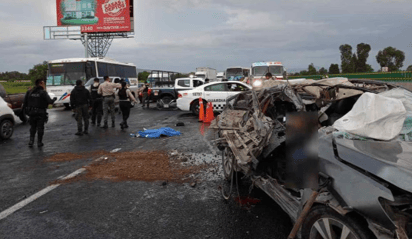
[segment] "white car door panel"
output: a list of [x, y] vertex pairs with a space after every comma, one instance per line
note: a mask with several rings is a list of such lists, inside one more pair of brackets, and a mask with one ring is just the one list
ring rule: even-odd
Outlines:
[[222, 83], [217, 83], [219, 84], [208, 85], [210, 86], [205, 87], [205, 100], [208, 102], [212, 102], [213, 108], [213, 109], [218, 111], [223, 109], [226, 103], [226, 99], [228, 95], [226, 84]]

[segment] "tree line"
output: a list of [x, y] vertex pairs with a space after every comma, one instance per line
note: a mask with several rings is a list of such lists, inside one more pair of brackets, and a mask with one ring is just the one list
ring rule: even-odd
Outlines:
[[[375, 72], [371, 65], [367, 64], [367, 59], [368, 59], [371, 48], [369, 44], [361, 43], [356, 46], [356, 52], [352, 52], [353, 48], [348, 44], [344, 44], [339, 47], [340, 52], [341, 56], [341, 65], [336, 64], [332, 63], [328, 70], [323, 67], [317, 70], [312, 62], [308, 67], [308, 70], [304, 70], [294, 74], [295, 76], [304, 75], [319, 75], [334, 74], [361, 73], [366, 73]], [[399, 71], [403, 67], [403, 63], [405, 59], [405, 55], [404, 52], [393, 47], [389, 46], [379, 51], [375, 58], [378, 64], [382, 67], [388, 67], [388, 71]], [[405, 69], [408, 71], [412, 71], [412, 64]], [[380, 72], [381, 70], [376, 71]]]
[[47, 73], [47, 61], [43, 61], [43, 63], [37, 64], [35, 65], [30, 69], [28, 74], [19, 72], [18, 71], [4, 72], [0, 72], [0, 81], [15, 82], [13, 81], [29, 80], [34, 83], [36, 79], [46, 79]]

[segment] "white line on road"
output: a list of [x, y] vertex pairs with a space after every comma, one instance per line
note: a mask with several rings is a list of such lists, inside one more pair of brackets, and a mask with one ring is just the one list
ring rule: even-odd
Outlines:
[[[44, 195], [60, 186], [60, 184], [53, 184], [36, 193], [28, 198], [22, 201], [7, 209], [0, 213], [0, 220], [1, 220], [7, 217], [15, 212], [20, 209], [39, 198]], [[74, 177], [78, 175], [86, 170], [85, 168], [81, 168], [63, 178], [62, 180], [66, 180]], [[101, 160], [105, 157], [103, 156], [95, 160], [96, 162]], [[61, 177], [57, 178], [60, 179]]]

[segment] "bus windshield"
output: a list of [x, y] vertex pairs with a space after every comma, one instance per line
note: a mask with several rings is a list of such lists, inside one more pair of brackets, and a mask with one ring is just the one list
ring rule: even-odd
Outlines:
[[277, 66], [274, 65], [270, 66], [257, 66], [252, 68], [252, 72], [253, 76], [264, 76], [269, 72], [274, 76], [279, 76], [283, 75], [283, 66]]
[[84, 63], [58, 63], [54, 64], [49, 64], [49, 69], [47, 79], [47, 85], [55, 86], [66, 85], [75, 85], [77, 80], [81, 80], [85, 81], [86, 77], [86, 64]]
[[226, 71], [226, 77], [229, 78], [233, 76], [234, 77], [238, 76], [242, 76], [243, 78], [243, 69], [241, 68], [228, 68]]

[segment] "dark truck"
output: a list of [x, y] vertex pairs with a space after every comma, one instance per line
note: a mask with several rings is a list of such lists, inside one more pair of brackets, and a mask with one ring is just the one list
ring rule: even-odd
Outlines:
[[10, 95], [6, 93], [6, 91], [4, 87], [0, 84], [0, 97], [2, 97], [7, 103], [11, 105], [12, 110], [13, 110], [15, 115], [19, 117], [20, 120], [24, 123], [28, 122], [27, 121], [27, 117], [25, 113], [23, 108], [23, 104], [25, 96], [25, 93], [13, 94]]
[[157, 106], [160, 108], [170, 108], [176, 100], [180, 91], [186, 90], [190, 90], [194, 88], [204, 84], [204, 79], [200, 78], [189, 77], [183, 78], [176, 78], [177, 72], [163, 71], [153, 70], [148, 77], [148, 81], [150, 85], [151, 91], [150, 99], [154, 102], [157, 102]]

